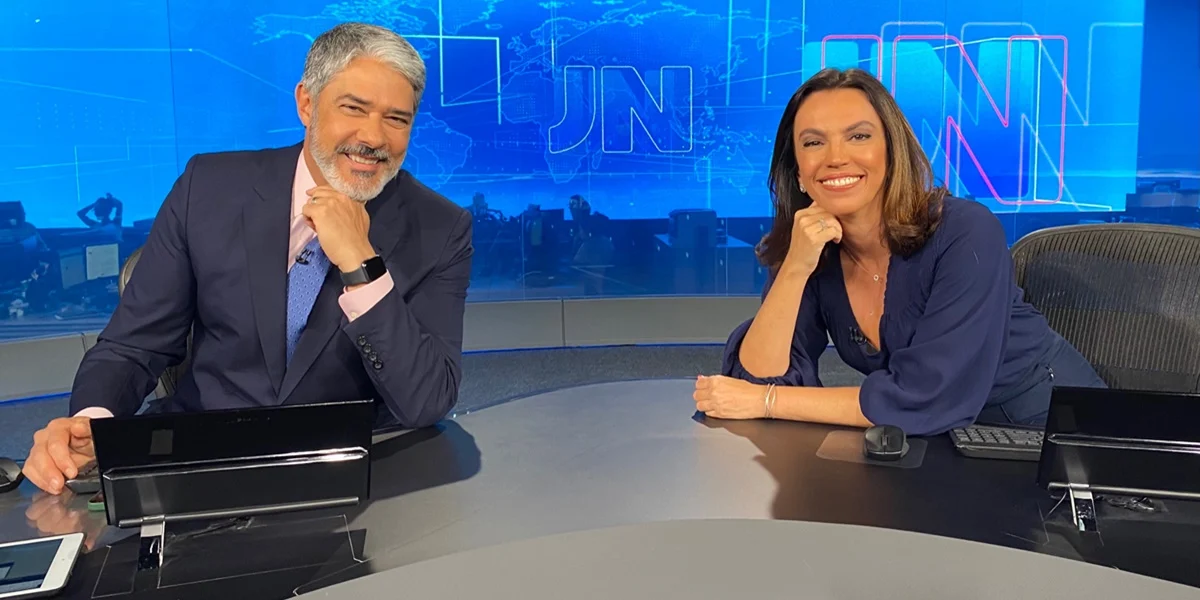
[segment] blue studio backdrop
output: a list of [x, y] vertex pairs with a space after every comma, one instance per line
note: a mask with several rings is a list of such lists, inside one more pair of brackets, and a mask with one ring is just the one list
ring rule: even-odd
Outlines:
[[[1194, 192], [1197, 170], [1197, 7], [1188, 0], [1059, 0], [1045, 3], [867, 0], [851, 3], [763, 0], [548, 0], [287, 0], [129, 0], [113, 3], [8, 1], [0, 9], [0, 107], [8, 117], [0, 144], [0, 201], [20, 201], [29, 223], [49, 232], [82, 226], [75, 213], [109, 192], [124, 204], [122, 258], [129, 253], [188, 158], [195, 153], [289, 145], [303, 137], [292, 94], [313, 37], [343, 20], [382, 24], [409, 38], [426, 59], [429, 80], [405, 168], [451, 199], [476, 211], [476, 270], [471, 299], [597, 294], [756, 293], [763, 279], [751, 253], [772, 211], [765, 184], [775, 130], [784, 104], [800, 83], [823, 66], [868, 68], [891, 89], [913, 125], [939, 179], [957, 195], [974, 198], [1002, 216], [1012, 241], [1034, 228], [1065, 223], [1133, 218], [1127, 203], [1140, 191]], [[719, 221], [708, 253], [674, 253], [668, 218], [677, 209], [713, 210]], [[1195, 210], [1168, 218], [1195, 225]], [[1148, 94], [1142, 83], [1152, 81], [1167, 93]], [[1164, 34], [1147, 33], [1153, 20]]]

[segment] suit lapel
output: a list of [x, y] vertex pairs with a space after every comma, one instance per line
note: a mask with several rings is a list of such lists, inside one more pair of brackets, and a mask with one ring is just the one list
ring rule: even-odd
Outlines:
[[292, 188], [301, 145], [297, 145], [271, 154], [265, 157], [260, 174], [254, 186], [260, 200], [249, 202], [243, 212], [244, 239], [255, 321], [268, 375], [278, 398], [286, 366], [286, 317], [287, 307], [286, 274], [291, 218]]
[[[338, 301], [343, 289], [343, 285], [336, 266], [331, 266], [297, 346], [291, 362], [286, 369], [279, 392], [280, 402], [285, 404], [301, 380], [329, 344], [332, 337], [347, 321]], [[403, 189], [407, 174], [403, 171], [383, 189], [379, 197], [369, 202], [367, 208], [371, 222], [368, 236], [373, 248], [387, 261], [403, 232], [403, 198], [399, 190]]]
[[400, 239], [417, 240], [414, 221], [403, 219], [408, 209], [403, 192], [410, 184], [408, 171], [401, 171], [385, 190], [381, 197], [367, 205], [370, 222], [369, 239], [374, 249], [386, 260], [392, 258], [392, 253]]

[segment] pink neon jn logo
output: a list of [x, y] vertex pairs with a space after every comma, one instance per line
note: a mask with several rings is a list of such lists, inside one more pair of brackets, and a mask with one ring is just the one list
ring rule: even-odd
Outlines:
[[[1041, 44], [1048, 40], [1061, 41], [1063, 49], [1062, 63], [1062, 83], [1059, 126], [1059, 142], [1057, 166], [1057, 192], [1054, 198], [1035, 198], [1031, 200], [1011, 200], [1002, 198], [993, 185], [985, 169], [978, 159], [953, 116], [946, 116], [944, 159], [945, 166], [943, 181], [949, 183], [952, 145], [955, 138], [977, 170], [989, 192], [996, 201], [1005, 205], [1047, 204], [1061, 202], [1064, 190], [1064, 162], [1066, 133], [1068, 41], [1062, 35], [1014, 35], [1007, 38], [1007, 60], [1003, 110], [998, 104], [986, 85], [962, 42], [955, 36], [942, 34], [938, 35], [896, 35], [892, 41], [891, 48], [892, 57], [889, 90], [895, 93], [898, 46], [899, 42], [907, 40], [920, 41], [939, 41], [954, 45], [958, 50], [962, 59], [974, 77], [1003, 127], [1009, 127], [1012, 83], [1012, 54], [1014, 41], [1036, 41]], [[875, 41], [878, 52], [875, 71], [883, 82], [884, 43], [881, 36], [869, 34], [836, 34], [823, 37], [821, 44], [821, 68], [826, 67], [826, 42], [837, 40], [868, 40]], [[1023, 152], [1018, 152], [1018, 186], [1024, 181], [1025, 168]], [[1024, 129], [1018, 121], [1017, 126], [1021, 135], [1021, 148], [1024, 148]], [[1024, 192], [1018, 187], [1018, 197]]]

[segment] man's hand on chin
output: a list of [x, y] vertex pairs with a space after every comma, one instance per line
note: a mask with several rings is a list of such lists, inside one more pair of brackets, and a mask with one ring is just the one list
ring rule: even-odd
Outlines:
[[343, 272], [349, 272], [358, 269], [364, 261], [376, 255], [369, 241], [370, 220], [364, 204], [350, 198], [328, 186], [319, 186], [307, 191], [310, 198], [301, 211], [308, 221], [317, 234], [322, 249], [331, 262]]

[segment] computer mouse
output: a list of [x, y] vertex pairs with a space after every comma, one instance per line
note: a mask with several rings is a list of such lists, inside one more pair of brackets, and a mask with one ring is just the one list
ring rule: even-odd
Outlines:
[[0, 493], [8, 492], [18, 487], [24, 478], [21, 468], [15, 461], [7, 458], [0, 457]]
[[891, 461], [900, 460], [909, 450], [905, 432], [900, 427], [889, 425], [877, 425], [866, 430], [864, 437], [864, 455], [872, 460]]

